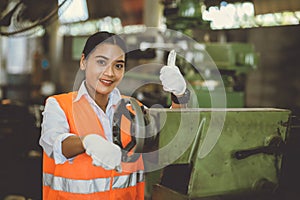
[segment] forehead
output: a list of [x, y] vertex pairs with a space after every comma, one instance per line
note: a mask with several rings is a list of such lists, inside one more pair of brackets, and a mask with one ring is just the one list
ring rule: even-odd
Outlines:
[[125, 56], [125, 52], [117, 45], [108, 43], [101, 43], [96, 46], [92, 53], [92, 55], [97, 56], [104, 56], [108, 58], [117, 58], [121, 56]]

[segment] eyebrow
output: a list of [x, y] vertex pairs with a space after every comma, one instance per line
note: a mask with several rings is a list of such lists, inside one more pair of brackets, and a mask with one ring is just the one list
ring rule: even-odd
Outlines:
[[[102, 58], [106, 60], [108, 60], [110, 59], [104, 56], [98, 55], [100, 56], [94, 56], [97, 58]], [[123, 60], [115, 60], [116, 62], [120, 62], [125, 63], [125, 61]]]

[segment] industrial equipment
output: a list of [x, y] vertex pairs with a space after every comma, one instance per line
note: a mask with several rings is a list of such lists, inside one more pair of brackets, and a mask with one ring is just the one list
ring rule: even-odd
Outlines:
[[[130, 117], [124, 103], [117, 109], [120, 114], [126, 115], [133, 120], [132, 135], [136, 149], [134, 154], [143, 156], [146, 175], [146, 185], [152, 196], [153, 200], [175, 199], [181, 200], [204, 199], [238, 199], [242, 197], [248, 199], [268, 199], [275, 195], [279, 185], [279, 178], [281, 174], [282, 156], [286, 148], [291, 116], [291, 111], [285, 109], [267, 108], [195, 108], [173, 109], [152, 108], [141, 112], [136, 102], [132, 99], [125, 104], [131, 103], [136, 113]], [[145, 150], [146, 141], [156, 148]], [[141, 124], [141, 114], [146, 121]], [[118, 140], [118, 134], [114, 133], [114, 137]], [[122, 147], [126, 153], [126, 147]]]
[[[186, 77], [194, 89], [198, 99], [199, 107], [205, 108], [216, 107], [222, 107], [217, 105], [212, 105], [211, 101], [211, 97], [221, 95], [221, 89], [225, 88], [226, 96], [226, 108], [238, 108], [245, 107], [245, 87], [247, 74], [257, 68], [258, 60], [258, 54], [256, 53], [253, 45], [248, 43], [239, 43], [235, 42], [229, 43], [216, 43], [208, 43], [202, 44], [205, 50], [213, 62], [216, 66], [216, 68], [212, 68], [210, 60], [197, 63], [196, 61], [195, 65], [199, 65], [204, 75], [208, 73], [208, 77], [202, 77], [198, 74], [188, 75]], [[211, 79], [213, 73], [220, 73], [223, 82], [221, 85], [220, 80]], [[182, 67], [186, 66], [183, 61]]]
[[[158, 184], [153, 187], [153, 200], [168, 199], [179, 199], [177, 200], [197, 199], [243, 195], [273, 194], [278, 186], [278, 179], [280, 174], [282, 153], [287, 135], [290, 115], [290, 110], [267, 108], [234, 108], [232, 109], [189, 109], [175, 110], [153, 109], [149, 112], [154, 116], [159, 119], [159, 150], [168, 147], [168, 153], [158, 150], [158, 165], [169, 162], [169, 158], [179, 157], [161, 170], [161, 177]], [[214, 146], [208, 154], [203, 157], [203, 146], [206, 140], [215, 140], [212, 144]], [[212, 136], [216, 130], [216, 125], [220, 127], [221, 134], [217, 139]], [[181, 145], [187, 145], [184, 151], [179, 150]], [[223, 114], [227, 114], [225, 118]], [[173, 142], [176, 140], [180, 142]]]

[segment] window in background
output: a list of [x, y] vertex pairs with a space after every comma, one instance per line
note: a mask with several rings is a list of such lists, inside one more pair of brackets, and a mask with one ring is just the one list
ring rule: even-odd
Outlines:
[[286, 11], [284, 12], [271, 13], [255, 15], [255, 11], [254, 6], [252, 2], [244, 2], [242, 3], [238, 2], [233, 4], [222, 1], [219, 6], [212, 6], [208, 8], [204, 11], [202, 17], [204, 21], [210, 21], [210, 27], [213, 29], [227, 29], [244, 28], [248, 28], [264, 26], [273, 26], [294, 25], [299, 24], [300, 16], [299, 11], [295, 12]]
[[[87, 4], [86, 0], [73, 0], [66, 2], [66, 5], [62, 6], [59, 10], [59, 21], [64, 24], [65, 23], [71, 23], [76, 22], [83, 21], [87, 20], [89, 16], [88, 13]], [[58, 0], [58, 4], [60, 4], [65, 0]]]
[[7, 62], [6, 60], [7, 68], [7, 72], [10, 74], [18, 74], [29, 73], [31, 69], [30, 66], [31, 63], [27, 63], [31, 60], [28, 56], [27, 38], [23, 37], [13, 37], [7, 39], [7, 56], [6, 54]]

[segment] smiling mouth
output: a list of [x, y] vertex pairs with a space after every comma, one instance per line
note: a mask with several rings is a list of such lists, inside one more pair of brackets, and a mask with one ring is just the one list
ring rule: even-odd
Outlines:
[[112, 84], [114, 82], [110, 80], [108, 80], [100, 79], [100, 82], [105, 85], [108, 86]]

